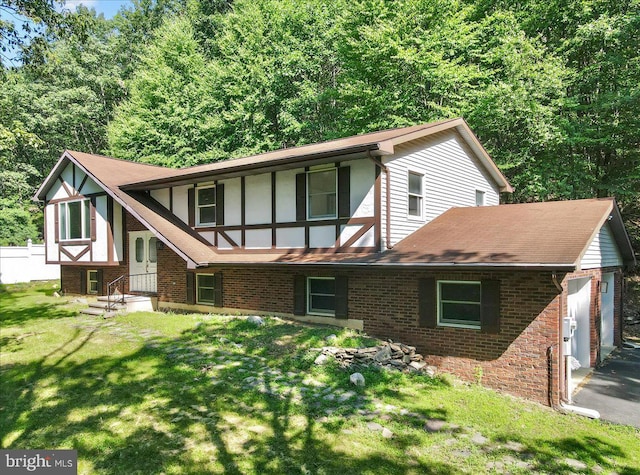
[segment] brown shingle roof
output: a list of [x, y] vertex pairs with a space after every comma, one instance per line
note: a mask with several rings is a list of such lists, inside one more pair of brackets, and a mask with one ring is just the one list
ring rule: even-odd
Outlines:
[[[155, 233], [158, 237], [186, 260], [196, 265], [211, 262], [216, 254], [213, 248], [204, 242], [196, 232], [177, 218], [157, 202], [145, 194], [136, 192], [128, 193], [120, 189], [120, 185], [134, 179], [141, 179], [152, 173], [159, 175], [171, 176], [174, 170], [74, 151], [66, 151], [60, 164], [66, 163], [64, 159], [73, 161], [83, 169], [129, 212]], [[47, 189], [41, 188], [37, 195], [39, 199], [44, 199]]]
[[479, 158], [483, 165], [494, 179], [503, 192], [513, 192], [511, 186], [484, 149], [462, 117], [408, 127], [394, 129], [353, 136], [335, 140], [296, 147], [277, 150], [257, 155], [196, 166], [173, 171], [171, 175], [151, 173], [139, 180], [132, 179], [122, 188], [129, 189], [146, 189], [174, 184], [192, 183], [196, 180], [212, 179], [217, 175], [228, 173], [245, 173], [251, 170], [279, 166], [293, 166], [309, 160], [329, 159], [344, 155], [369, 151], [374, 155], [392, 154], [396, 145], [446, 130], [455, 129], [461, 134]]
[[[613, 198], [548, 202], [451, 209], [403, 240], [381, 259], [385, 261], [404, 262], [420, 261], [433, 263], [465, 265], [483, 264], [496, 265], [534, 265], [550, 266], [561, 265], [576, 268], [591, 241], [610, 216], [619, 222], [619, 214]], [[628, 254], [630, 247], [624, 243], [626, 232], [618, 244], [622, 252]]]

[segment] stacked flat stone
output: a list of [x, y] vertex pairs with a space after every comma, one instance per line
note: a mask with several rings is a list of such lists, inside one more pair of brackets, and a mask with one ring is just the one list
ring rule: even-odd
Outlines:
[[[420, 372], [428, 374], [433, 377], [437, 368], [427, 365], [423, 360], [423, 356], [417, 353], [415, 347], [396, 342], [389, 341], [378, 346], [359, 348], [341, 348], [330, 346], [320, 348], [321, 356], [332, 356], [342, 367], [347, 368], [353, 366], [369, 366], [374, 365], [406, 372]], [[316, 361], [317, 365], [326, 362], [326, 358], [319, 358], [323, 362], [318, 364], [318, 358]]]

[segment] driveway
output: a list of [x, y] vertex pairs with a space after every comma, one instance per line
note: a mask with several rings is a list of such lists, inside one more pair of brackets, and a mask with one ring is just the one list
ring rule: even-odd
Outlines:
[[575, 405], [593, 409], [599, 411], [602, 419], [611, 422], [631, 425], [640, 428], [640, 349], [618, 349], [612, 353], [602, 366], [594, 370], [589, 381], [575, 395], [573, 399]]

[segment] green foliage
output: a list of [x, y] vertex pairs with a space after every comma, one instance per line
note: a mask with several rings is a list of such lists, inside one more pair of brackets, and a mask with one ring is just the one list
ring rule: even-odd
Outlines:
[[[0, 147], [7, 143], [7, 133], [16, 127], [40, 141], [38, 147], [14, 147], [11, 160], [27, 168], [11, 167], [3, 190], [34, 189], [65, 148], [112, 154], [121, 158], [178, 167], [463, 115], [516, 189], [512, 201], [523, 201], [616, 196], [637, 248], [640, 237], [640, 150], [636, 133], [640, 128], [640, 3], [636, 0], [599, 0], [506, 2], [502, 0], [407, 0], [399, 3], [376, 0], [213, 0], [136, 0], [108, 22], [85, 8], [46, 23], [52, 27], [31, 47], [25, 50], [25, 65], [6, 72], [0, 92]], [[8, 5], [41, 6], [41, 0], [9, 1]], [[15, 202], [23, 200], [27, 193], [17, 192]]]
[[39, 239], [41, 235], [33, 221], [32, 214], [29, 210], [20, 208], [12, 208], [4, 207], [0, 203], [0, 246], [22, 246], [26, 245], [26, 240], [30, 238], [35, 241]]
[[193, 31], [188, 20], [176, 18], [167, 21], [159, 30], [156, 37], [141, 56], [141, 65], [130, 82], [128, 100], [118, 107], [108, 129], [112, 155], [125, 159], [160, 164], [166, 166], [183, 166], [204, 163], [220, 157], [220, 153], [215, 148], [215, 137], [211, 134], [218, 122], [215, 99], [209, 92], [211, 82], [210, 70], [198, 49], [198, 45], [193, 36]]

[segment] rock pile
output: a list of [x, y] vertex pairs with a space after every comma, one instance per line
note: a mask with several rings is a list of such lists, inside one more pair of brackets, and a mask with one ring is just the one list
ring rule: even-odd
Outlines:
[[324, 364], [327, 360], [329, 356], [333, 357], [340, 365], [345, 368], [353, 366], [367, 366], [374, 365], [406, 372], [422, 372], [434, 376], [436, 368], [432, 366], [428, 366], [423, 360], [423, 356], [417, 353], [415, 347], [396, 342], [390, 340], [381, 345], [372, 347], [360, 348], [341, 348], [330, 346], [320, 348], [321, 354], [316, 360], [316, 364]]

